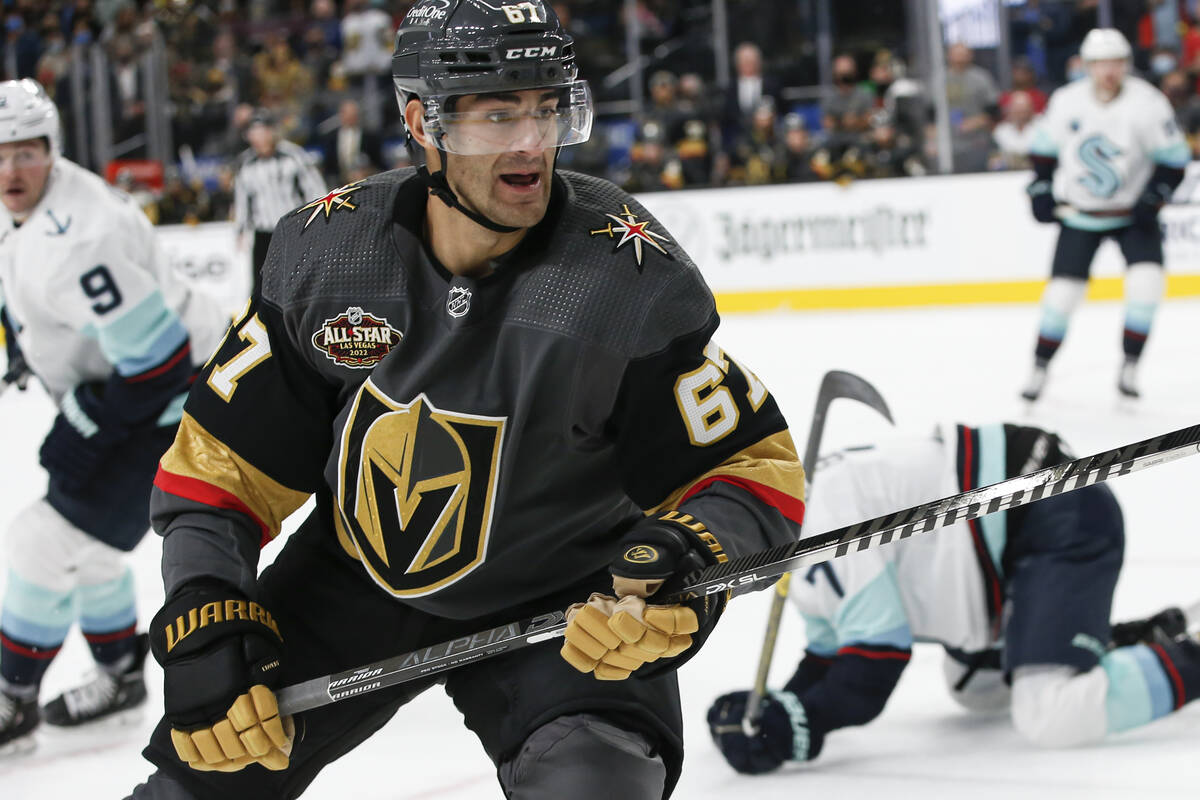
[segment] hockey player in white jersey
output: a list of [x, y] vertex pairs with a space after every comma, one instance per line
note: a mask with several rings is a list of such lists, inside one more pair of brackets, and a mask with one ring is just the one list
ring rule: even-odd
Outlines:
[[1021, 396], [1032, 402], [1040, 396], [1046, 381], [1048, 365], [1064, 338], [1071, 315], [1084, 297], [1094, 253], [1105, 238], [1112, 237], [1120, 247], [1128, 267], [1125, 278], [1124, 362], [1118, 377], [1118, 389], [1123, 396], [1138, 398], [1136, 369], [1165, 287], [1162, 238], [1157, 216], [1180, 182], [1191, 155], [1168, 100], [1158, 89], [1140, 78], [1128, 75], [1131, 49], [1123, 35], [1115, 29], [1093, 29], [1085, 38], [1080, 53], [1090, 76], [1056, 90], [1037, 129], [1031, 154], [1036, 179], [1028, 186], [1034, 217], [1041, 223], [1062, 223], [1048, 284], [1043, 295], [1034, 371]]
[[[765, 773], [787, 762], [816, 759], [831, 731], [869, 722], [882, 711], [918, 641], [943, 644], [945, 681], [955, 701], [972, 711], [1009, 710], [1014, 727], [1029, 743], [1052, 748], [1090, 743], [1170, 713], [1200, 696], [1200, 644], [1188, 637], [1177, 608], [1144, 621], [1109, 627], [1110, 605], [1124, 554], [1122, 511], [1107, 486], [1095, 485], [912, 539], [812, 566], [793, 574], [789, 595], [807, 622], [807, 649], [796, 673], [780, 690], [767, 692], [759, 733], [750, 737], [741, 728], [748, 692], [734, 692], [717, 699], [707, 715], [713, 738], [731, 765], [742, 773]], [[1071, 459], [1057, 436], [1037, 428], [1000, 424], [977, 427], [949, 425], [934, 436], [907, 436], [826, 456], [817, 466], [818, 485], [804, 525], [823, 532]]]
[[[173, 440], [187, 387], [228, 320], [215, 305], [173, 280], [149, 222], [133, 200], [59, 154], [60, 125], [57, 109], [36, 81], [0, 82], [0, 298], [9, 359], [2, 389], [35, 376], [60, 409], [39, 453], [49, 478], [46, 495], [18, 513], [6, 534], [8, 575], [0, 620], [0, 752], [22, 752], [33, 748], [32, 732], [42, 718], [53, 725], [74, 725], [128, 712], [145, 701], [142, 666], [147, 650], [145, 634], [137, 634], [133, 578], [123, 559], [148, 530], [148, 502], [157, 460]], [[78, 622], [98, 667], [96, 678], [38, 708], [38, 685], [73, 624]]]

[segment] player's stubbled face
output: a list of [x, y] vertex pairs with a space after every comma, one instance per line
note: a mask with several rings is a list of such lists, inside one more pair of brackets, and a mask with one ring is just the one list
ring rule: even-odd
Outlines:
[[547, 123], [538, 121], [538, 114], [552, 112], [558, 102], [558, 93], [537, 89], [500, 94], [461, 96], [455, 107], [455, 112], [470, 112], [486, 119], [489, 114], [497, 118], [518, 118], [510, 133], [510, 151], [483, 155], [453, 155], [447, 159], [447, 178], [463, 204], [501, 224], [517, 227], [530, 227], [541, 221], [548, 204], [556, 141]]
[[1115, 96], [1120, 90], [1127, 68], [1127, 62], [1122, 59], [1110, 59], [1091, 62], [1088, 67], [1091, 78], [1098, 93], [1105, 97]]
[[0, 195], [5, 206], [12, 215], [22, 217], [29, 213], [41, 198], [50, 170], [51, 160], [47, 145], [41, 138], [0, 144]]

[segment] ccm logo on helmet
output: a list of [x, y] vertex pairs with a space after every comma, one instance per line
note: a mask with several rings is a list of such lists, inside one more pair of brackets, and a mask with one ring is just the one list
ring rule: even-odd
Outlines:
[[506, 59], [535, 58], [553, 56], [557, 53], [557, 46], [533, 46], [535, 47], [515, 48], [506, 49]]

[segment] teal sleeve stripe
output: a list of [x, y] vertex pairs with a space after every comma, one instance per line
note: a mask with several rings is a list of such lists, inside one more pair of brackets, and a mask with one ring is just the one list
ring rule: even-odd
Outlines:
[[97, 336], [102, 352], [123, 376], [134, 375], [161, 364], [187, 340], [187, 333], [177, 314], [166, 306], [162, 293], [156, 290], [133, 308], [98, 330]]
[[183, 415], [184, 406], [188, 396], [188, 392], [186, 390], [170, 402], [160, 415], [155, 424], [160, 427], [173, 425], [177, 425], [181, 420]]
[[1181, 169], [1185, 168], [1191, 159], [1191, 151], [1185, 142], [1178, 141], [1169, 145], [1155, 149], [1152, 153], [1152, 160], [1158, 164]]
[[767, 693], [782, 705], [788, 714], [793, 732], [793, 753], [792, 760], [807, 761], [809, 757], [810, 739], [806, 711], [798, 696], [791, 692], [771, 690]]
[[884, 571], [840, 605], [835, 615], [833, 623], [839, 645], [860, 642], [871, 642], [900, 628], [908, 628], [908, 621], [899, 590], [894, 565], [889, 563]]
[[[1003, 424], [993, 424], [978, 427], [980, 452], [979, 485], [985, 486], [1000, 482], [1007, 478], [1006, 438]], [[996, 568], [1001, 575], [1002, 559], [1007, 537], [1007, 512], [1003, 510], [980, 518], [982, 534], [992, 561]]]
[[1094, 217], [1084, 212], [1077, 212], [1063, 220], [1063, 225], [1074, 229], [1092, 232], [1104, 232], [1127, 226], [1132, 223], [1132, 216], [1106, 217]]
[[912, 649], [914, 638], [909, 625], [906, 623], [893, 629], [875, 634], [868, 638], [861, 638], [850, 641], [843, 641], [843, 646], [863, 645], [886, 646], [901, 649]]
[[117, 612], [105, 615], [94, 614], [89, 611], [83, 611], [80, 616], [80, 629], [86, 634], [103, 634], [123, 630], [132, 626], [137, 622], [137, 616], [136, 607], [131, 604]]
[[1127, 301], [1125, 312], [1125, 327], [1138, 333], [1145, 335], [1149, 334], [1158, 305], [1157, 303], [1136, 303]]
[[70, 629], [71, 622], [54, 625], [43, 625], [23, 618], [16, 614], [11, 612], [6, 608], [0, 616], [0, 627], [6, 635], [27, 644], [42, 648], [51, 649], [61, 646]]
[[823, 617], [802, 613], [802, 617], [805, 621], [807, 641], [806, 649], [820, 656], [833, 657], [836, 653], [839, 647], [836, 634], [829, 620]]
[[[10, 569], [3, 605], [3, 626], [5, 630], [10, 630], [20, 638], [25, 638], [9, 625], [19, 619], [27, 630], [43, 629], [48, 632], [69, 628], [75, 617], [74, 594], [60, 592], [28, 582]], [[29, 637], [28, 641], [35, 644], [42, 644]]]
[[1109, 678], [1106, 706], [1109, 732], [1118, 732], [1143, 725], [1168, 713], [1172, 708], [1170, 688], [1166, 674], [1158, 660], [1147, 646], [1140, 645], [1110, 651], [1099, 662]]
[[[1043, 307], [1041, 311], [1041, 319], [1039, 325], [1039, 336], [1056, 341], [1063, 341], [1070, 321], [1068, 316], [1054, 309]], [[987, 516], [980, 519], [987, 520]], [[996, 514], [1006, 513], [1002, 511]]]
[[1059, 152], [1059, 147], [1047, 133], [1043, 129], [1039, 128], [1035, 132], [1033, 141], [1031, 145], [1030, 151], [1032, 155], [1047, 157], [1057, 157]]
[[[81, 619], [97, 621], [119, 616], [123, 618], [127, 615], [137, 616], [134, 610], [136, 601], [132, 571], [126, 569], [123, 575], [116, 579], [99, 584], [80, 586], [78, 591], [81, 607]], [[132, 624], [132, 618], [125, 625]]]

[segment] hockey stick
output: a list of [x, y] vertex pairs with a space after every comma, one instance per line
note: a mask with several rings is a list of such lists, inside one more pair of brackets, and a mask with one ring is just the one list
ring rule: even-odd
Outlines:
[[[872, 408], [889, 421], [894, 423], [886, 402], [872, 385], [860, 377], [851, 373], [835, 370], [826, 373], [820, 385], [802, 462], [806, 472], [806, 502], [810, 495], [819, 457], [827, 413], [832, 402], [839, 398], [853, 399]], [[748, 698], [742, 724], [748, 735], [752, 736], [757, 732], [770, 667], [778, 635], [779, 628], [790, 585], [791, 573], [785, 573], [777, 583], [768, 616], [765, 634], [754, 683]]]
[[[716, 593], [748, 589], [758, 583], [808, 565], [819, 563], [1006, 509], [1010, 509], [1200, 452], [1200, 424], [1176, 431], [858, 523], [706, 568], [685, 580], [683, 588], [660, 601], [669, 604]], [[281, 714], [292, 714], [444, 671], [561, 636], [566, 628], [564, 611], [555, 610], [353, 669], [312, 679], [283, 688], [278, 694]]]

